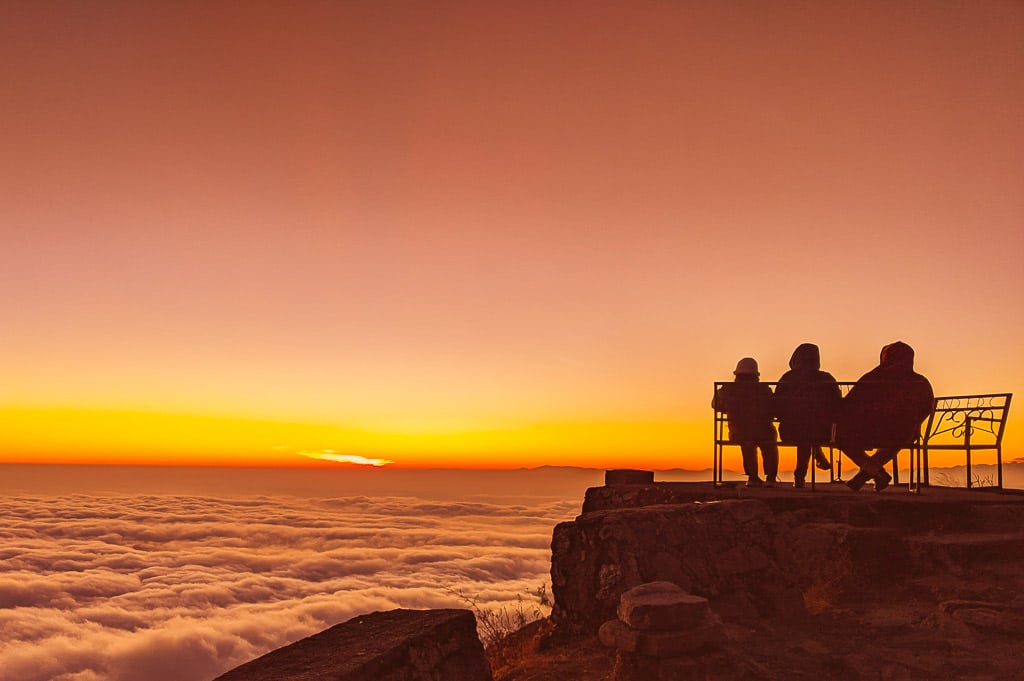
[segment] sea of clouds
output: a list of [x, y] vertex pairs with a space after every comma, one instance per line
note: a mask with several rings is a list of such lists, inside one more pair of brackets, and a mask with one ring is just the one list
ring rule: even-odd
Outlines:
[[[554, 525], [577, 516], [586, 487], [602, 484], [603, 471], [558, 468], [527, 471], [356, 471], [0, 465], [0, 681], [206, 681], [255, 657], [360, 614], [396, 608], [468, 607], [462, 593], [483, 609], [513, 608], [549, 581], [551, 536]], [[1006, 486], [1024, 488], [1024, 461], [1003, 466]], [[678, 472], [682, 479], [708, 479], [707, 473]], [[951, 469], [940, 473], [954, 477], [963, 471]]]
[[477, 598], [481, 608], [497, 608], [515, 603], [549, 581], [551, 533], [554, 525], [577, 515], [583, 491], [571, 498], [543, 497], [514, 501], [372, 496], [309, 497], [288, 495], [62, 494], [8, 494], [0, 498], [0, 681], [204, 681], [268, 651], [363, 613], [396, 608], [468, 607], [453, 591]]

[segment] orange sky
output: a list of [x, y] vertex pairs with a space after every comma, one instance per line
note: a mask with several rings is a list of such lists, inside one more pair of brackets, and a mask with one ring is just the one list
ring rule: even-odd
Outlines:
[[[1018, 390], [1024, 377], [1024, 229], [1024, 6], [1017, 2], [925, 3], [572, 2], [168, 3], [9, 3], [0, 10], [0, 152], [0, 298], [4, 315], [0, 357], [0, 461], [77, 461], [299, 463], [305, 450], [384, 458], [403, 466], [530, 466], [548, 463], [599, 466], [702, 467], [710, 464], [711, 383], [728, 378], [739, 356], [756, 356], [765, 379], [777, 379], [797, 343], [818, 342], [826, 370], [851, 381], [875, 365], [879, 346], [900, 338], [916, 348], [919, 367], [940, 394]], [[1024, 421], [1010, 415], [1008, 458], [1023, 455]]]

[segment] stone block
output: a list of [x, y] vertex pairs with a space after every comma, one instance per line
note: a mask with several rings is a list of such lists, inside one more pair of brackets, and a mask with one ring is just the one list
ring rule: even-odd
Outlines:
[[611, 620], [604, 623], [599, 629], [598, 635], [602, 645], [621, 651], [651, 657], [664, 658], [681, 656], [706, 647], [716, 647], [725, 642], [725, 633], [720, 621], [715, 617], [710, 615], [698, 626], [687, 630], [665, 631], [644, 631], [635, 629], [620, 620]]
[[683, 631], [654, 631], [640, 632], [636, 650], [638, 654], [650, 657], [663, 658], [678, 657], [706, 647], [717, 646], [725, 642], [724, 630], [719, 621], [709, 618], [703, 623], [695, 628]]
[[670, 582], [651, 582], [634, 588], [622, 594], [618, 610], [618, 618], [636, 630], [663, 630], [688, 629], [698, 626], [705, 618], [709, 610], [708, 599], [686, 593], [677, 585]]
[[607, 470], [605, 476], [605, 485], [638, 485], [653, 484], [654, 480], [654, 475], [653, 471], [638, 470], [630, 469], [615, 469], [613, 470]]

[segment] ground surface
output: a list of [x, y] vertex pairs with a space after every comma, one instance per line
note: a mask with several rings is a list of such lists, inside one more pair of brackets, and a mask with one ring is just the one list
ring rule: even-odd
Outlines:
[[544, 620], [532, 624], [510, 636], [497, 650], [489, 650], [494, 681], [602, 681], [607, 678], [614, 662], [614, 652], [601, 644], [595, 636], [569, 639], [555, 635], [549, 622]]
[[[738, 498], [761, 498], [781, 512], [812, 507], [826, 515], [839, 513], [869, 526], [880, 521], [907, 527], [901, 559], [911, 558], [916, 568], [895, 578], [875, 570], [870, 580], [846, 580], [843, 589], [806, 590], [796, 608], [775, 616], [746, 616], [740, 611], [720, 611], [727, 633], [717, 652], [704, 652], [714, 670], [708, 681], [816, 681], [823, 679], [846, 681], [1024, 681], [1024, 526], [1015, 510], [1024, 506], [1024, 497], [1018, 492], [970, 491], [962, 489], [928, 488], [919, 497], [902, 488], [854, 493], [841, 484], [819, 484], [816, 491], [789, 487], [746, 489], [741, 486], [716, 489], [709, 485], [665, 483], [607, 495], [599, 487], [588, 491], [588, 503], [601, 508], [681, 503]], [[604, 648], [593, 635], [573, 638], [561, 635], [548, 623], [536, 623], [511, 637], [503, 654], [492, 661], [496, 681], [607, 681], [615, 664], [615, 652]], [[857, 573], [858, 564], [845, 567]]]

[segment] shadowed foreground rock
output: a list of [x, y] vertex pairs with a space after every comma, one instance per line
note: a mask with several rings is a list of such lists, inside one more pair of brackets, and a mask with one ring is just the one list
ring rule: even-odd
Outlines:
[[466, 610], [450, 609], [446, 610], [396, 610], [360, 616], [290, 645], [271, 652], [224, 674], [213, 681], [492, 681], [492, 675], [476, 632], [476, 623], [473, 614]]

